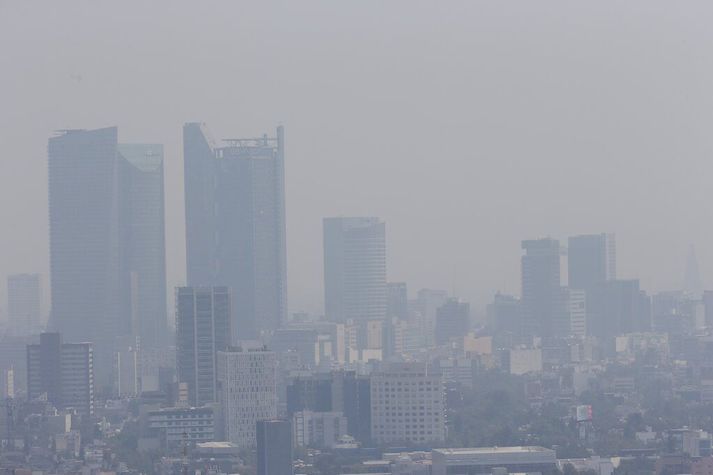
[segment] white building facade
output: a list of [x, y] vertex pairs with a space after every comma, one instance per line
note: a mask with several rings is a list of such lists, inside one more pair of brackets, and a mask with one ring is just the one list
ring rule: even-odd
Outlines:
[[245, 350], [239, 349], [218, 352], [218, 390], [223, 414], [226, 439], [241, 448], [254, 448], [256, 444], [256, 423], [261, 420], [269, 420], [277, 418], [276, 363], [276, 354], [263, 348], [258, 350]]
[[442, 443], [445, 439], [445, 398], [444, 387], [441, 375], [434, 372], [429, 372], [425, 364], [417, 363], [392, 363], [371, 375], [371, 432], [372, 438], [376, 444], [405, 443], [419, 444]]

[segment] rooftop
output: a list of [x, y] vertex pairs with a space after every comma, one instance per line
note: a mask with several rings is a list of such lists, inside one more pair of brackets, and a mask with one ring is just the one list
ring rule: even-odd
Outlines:
[[452, 448], [434, 449], [434, 451], [446, 455], [475, 455], [490, 454], [523, 453], [544, 453], [551, 452], [553, 450], [538, 446], [514, 446], [510, 447], [488, 447], [466, 448]]

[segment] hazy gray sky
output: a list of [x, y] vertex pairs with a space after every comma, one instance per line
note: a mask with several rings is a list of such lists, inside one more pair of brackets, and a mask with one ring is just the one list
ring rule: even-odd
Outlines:
[[322, 311], [321, 217], [332, 215], [379, 215], [387, 221], [389, 279], [407, 281], [411, 292], [422, 287], [452, 288], [481, 308], [497, 289], [519, 293], [520, 239], [607, 231], [617, 233], [620, 276], [639, 277], [647, 290], [681, 287], [688, 244], [695, 243], [704, 283], [713, 262], [713, 52], [713, 7], [709, 1], [499, 1], [207, 2], [147, 1], [0, 2], [0, 279], [13, 272], [48, 272], [46, 142], [54, 129], [119, 126], [120, 141], [165, 143], [168, 275], [170, 287], [184, 280], [184, 251], [181, 128], [185, 121], [206, 121], [216, 138], [257, 135], [282, 123], [286, 128], [288, 267], [290, 310]]

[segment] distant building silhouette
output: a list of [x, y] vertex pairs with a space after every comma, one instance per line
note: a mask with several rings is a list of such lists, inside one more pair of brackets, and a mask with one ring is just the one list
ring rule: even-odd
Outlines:
[[445, 290], [429, 289], [420, 289], [417, 294], [417, 297], [413, 303], [413, 308], [415, 312], [415, 316], [420, 327], [420, 331], [426, 345], [433, 345], [435, 342], [435, 330], [437, 309], [443, 305], [448, 300], [448, 294]]
[[522, 242], [522, 248], [525, 252], [521, 259], [523, 329], [523, 334], [527, 336], [552, 336], [554, 331], [554, 320], [559, 309], [560, 295], [560, 250], [559, 241], [549, 238], [534, 240], [527, 240]]
[[94, 384], [93, 345], [89, 343], [63, 343], [60, 333], [42, 333], [40, 337], [40, 343], [27, 345], [27, 379], [28, 399], [34, 399], [46, 395], [48, 401], [59, 409], [75, 409], [79, 414], [90, 415], [94, 413]]
[[568, 238], [568, 284], [569, 288], [587, 290], [604, 281], [616, 279], [616, 253], [615, 236], [611, 234], [595, 234], [574, 236]]
[[494, 297], [493, 302], [487, 306], [487, 324], [499, 345], [503, 347], [510, 347], [515, 344], [524, 343], [522, 312], [520, 299], [516, 297], [498, 292]]
[[[567, 301], [563, 303], [569, 321], [572, 316], [570, 334], [585, 336], [587, 325], [596, 325], [595, 318], [601, 318], [592, 314], [587, 304], [587, 299], [592, 299], [594, 290], [605, 282], [616, 280], [616, 247], [615, 234], [598, 234], [573, 236], [568, 239], [568, 290], [564, 291], [567, 296]], [[589, 324], [583, 320], [592, 320]], [[583, 315], [582, 310], [586, 311]]]
[[230, 335], [231, 298], [227, 287], [181, 287], [176, 290], [176, 358], [178, 382], [188, 384], [188, 400], [190, 404], [198, 406], [217, 401], [217, 352], [227, 350], [231, 342]]
[[324, 273], [325, 307], [326, 315], [329, 320], [337, 322], [345, 322], [349, 320], [362, 324], [372, 320], [385, 320], [387, 309], [385, 223], [376, 217], [336, 217], [323, 220], [324, 240]]
[[442, 306], [437, 309], [435, 336], [436, 344], [441, 345], [448, 343], [451, 338], [455, 338], [462, 337], [467, 334], [470, 329], [470, 307], [469, 303], [460, 301], [459, 299], [451, 298]]
[[651, 309], [649, 297], [640, 289], [639, 281], [634, 279], [626, 280], [617, 279], [600, 283], [594, 288], [587, 301], [588, 313], [592, 317], [587, 319], [587, 333], [598, 338], [607, 339], [626, 333], [647, 331], [651, 329]]
[[110, 384], [115, 336], [137, 334], [150, 345], [164, 345], [166, 336], [163, 166], [162, 145], [119, 145], [117, 141], [117, 127], [93, 130], [69, 130], [49, 139], [49, 167], [50, 262], [52, 303], [49, 328], [61, 331], [67, 340], [94, 342], [96, 350], [96, 362], [102, 385]]
[[234, 315], [233, 335], [235, 339], [251, 339], [274, 330], [287, 319], [286, 253], [284, 177], [284, 133], [282, 127], [277, 127], [276, 138], [236, 139], [227, 140], [224, 146], [215, 146], [203, 125], [198, 123], [187, 123], [183, 129], [187, 264], [188, 285], [193, 286], [220, 285], [229, 287], [233, 295]]
[[389, 282], [387, 285], [387, 317], [391, 318], [395, 317], [402, 320], [408, 320], [408, 301], [407, 286], [405, 282]]

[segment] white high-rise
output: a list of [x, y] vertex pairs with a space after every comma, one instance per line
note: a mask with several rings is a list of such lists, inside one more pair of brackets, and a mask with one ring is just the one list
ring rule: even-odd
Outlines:
[[442, 443], [445, 439], [445, 395], [443, 382], [440, 374], [428, 371], [427, 365], [422, 363], [392, 363], [371, 374], [371, 435], [374, 442], [378, 444], [404, 443], [417, 444], [433, 444]]
[[277, 414], [276, 371], [276, 354], [263, 348], [258, 350], [250, 350], [236, 349], [218, 352], [218, 377], [220, 401], [223, 414], [225, 431], [227, 440], [242, 448], [256, 448], [256, 425], [258, 421], [275, 419]]

